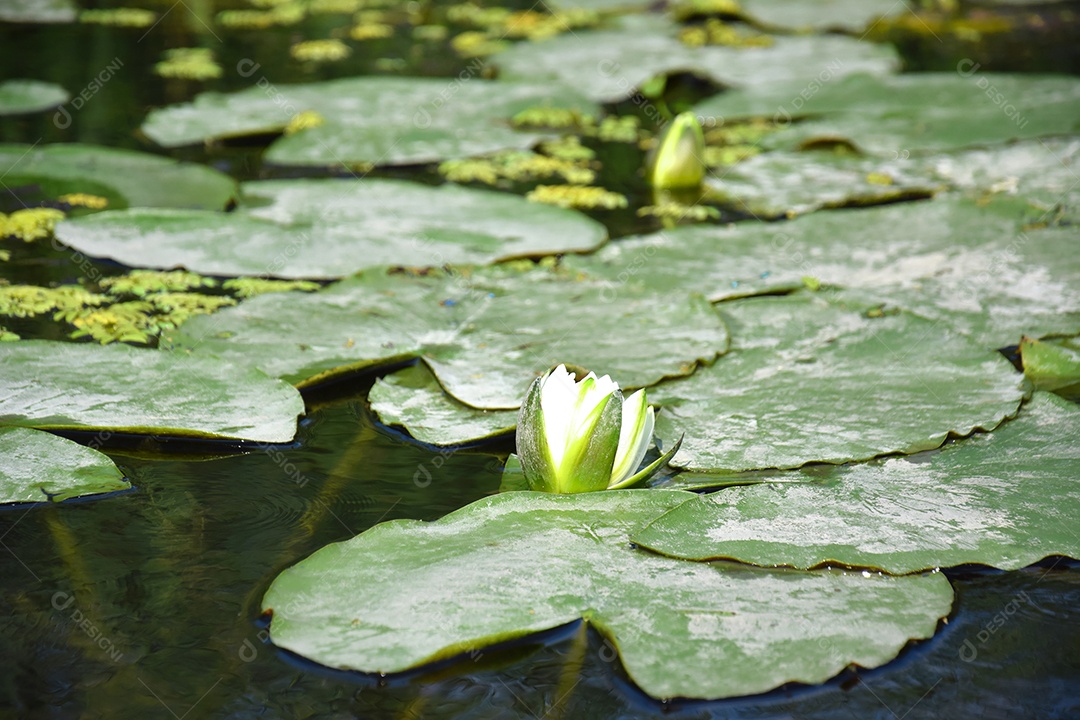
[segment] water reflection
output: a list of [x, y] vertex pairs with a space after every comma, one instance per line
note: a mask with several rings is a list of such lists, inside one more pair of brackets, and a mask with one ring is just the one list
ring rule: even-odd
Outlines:
[[362, 399], [324, 404], [311, 413], [295, 446], [208, 459], [187, 455], [155, 458], [115, 455], [137, 490], [100, 501], [0, 511], [0, 593], [7, 609], [0, 622], [2, 645], [0, 707], [13, 708], [14, 716], [87, 717], [257, 717], [474, 718], [507, 717], [598, 718], [831, 717], [847, 709], [854, 717], [1002, 715], [1065, 716], [1078, 709], [1071, 690], [1080, 671], [1073, 648], [1080, 646], [1080, 563], [1061, 559], [1019, 572], [953, 573], [959, 611], [936, 638], [906, 651], [900, 660], [876, 671], [851, 673], [819, 688], [791, 688], [744, 700], [663, 705], [643, 696], [624, 675], [611, 644], [578, 622], [534, 641], [467, 656], [445, 667], [386, 680], [322, 668], [270, 646], [258, 614], [261, 595], [278, 572], [328, 543], [347, 539], [383, 520], [398, 518], [434, 519], [498, 489], [498, 456], [474, 450], [440, 456], [374, 424]]

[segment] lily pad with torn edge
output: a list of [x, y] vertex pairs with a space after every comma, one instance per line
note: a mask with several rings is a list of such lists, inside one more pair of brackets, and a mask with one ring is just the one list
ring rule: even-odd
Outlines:
[[252, 365], [303, 388], [345, 374], [422, 357], [448, 393], [460, 402], [481, 409], [516, 409], [535, 376], [562, 362], [608, 374], [624, 388], [648, 387], [667, 377], [683, 376], [727, 350], [727, 330], [713, 308], [702, 296], [683, 293], [662, 293], [627, 285], [614, 297], [605, 283], [527, 264], [527, 268], [505, 266], [411, 271], [372, 269], [305, 296], [264, 295], [211, 315], [191, 319], [182, 326], [173, 344], [178, 352], [214, 355], [234, 364]]
[[721, 309], [732, 330], [733, 350], [709, 367], [703, 367], [689, 378], [665, 382], [649, 390], [650, 399], [663, 407], [656, 420], [656, 435], [668, 442], [686, 436], [672, 464], [692, 470], [734, 472], [757, 469], [798, 467], [811, 462], [844, 463], [891, 453], [913, 453], [938, 447], [951, 434], [966, 435], [977, 429], [991, 429], [1015, 414], [1023, 395], [1021, 377], [1004, 357], [975, 344], [944, 326], [905, 312], [883, 313], [859, 298], [834, 292], [745, 299], [724, 304]]
[[1080, 557], [1080, 538], [1075, 530], [1080, 508], [1080, 406], [1039, 391], [1017, 416], [991, 433], [978, 434], [948, 445], [923, 459], [895, 458], [838, 468], [814, 482], [768, 483], [726, 489], [682, 504], [632, 536], [633, 542], [670, 556], [698, 560], [724, 558], [766, 566], [814, 567], [825, 564], [872, 568], [895, 574], [974, 563], [1009, 570], [1021, 568], [1053, 554]]
[[270, 638], [275, 645], [332, 668], [374, 673], [396, 673], [583, 619], [612, 641], [630, 678], [655, 698], [718, 698], [761, 693], [789, 682], [822, 683], [853, 663], [871, 669], [892, 660], [910, 639], [929, 638], [952, 606], [952, 588], [942, 573], [897, 578], [839, 571], [804, 572], [685, 562], [634, 549], [627, 538], [664, 512], [696, 496], [682, 491], [625, 490], [565, 495], [511, 491], [480, 500], [435, 522], [400, 520], [382, 523], [346, 542], [331, 544], [278, 575], [263, 598], [262, 609], [271, 615]]
[[247, 366], [229, 364], [210, 357], [195, 357], [117, 345], [104, 346], [37, 340], [0, 343], [0, 425], [63, 430], [106, 430], [114, 432], [163, 435], [201, 439], [278, 443], [291, 441], [297, 431], [297, 417], [304, 412], [304, 402], [294, 388]]
[[450, 446], [483, 441], [512, 433], [517, 425], [517, 410], [481, 410], [467, 406], [448, 396], [426, 365], [419, 363], [376, 380], [368, 395], [369, 403], [383, 424], [403, 427], [417, 441], [439, 446]]
[[137, 209], [101, 213], [60, 223], [56, 229], [57, 239], [91, 256], [108, 257], [130, 266], [168, 269], [179, 266], [205, 275], [271, 275], [290, 278], [335, 278], [377, 265], [430, 266], [488, 262], [596, 249], [607, 239], [603, 225], [579, 213], [529, 202], [512, 194], [447, 185], [438, 188], [401, 180], [302, 180], [246, 182], [242, 187], [244, 201], [240, 208], [227, 214], [208, 211]]
[[53, 434], [29, 428], [0, 426], [0, 504], [50, 502], [59, 502], [72, 498], [125, 490], [131, 487], [118, 469], [107, 456], [97, 451]]
[[359, 77], [296, 85], [275, 85], [271, 94], [258, 85], [234, 94], [202, 93], [191, 103], [166, 107], [151, 112], [141, 128], [152, 140], [167, 148], [236, 137], [282, 133], [296, 114], [314, 111], [323, 122], [273, 141], [264, 158], [271, 164], [295, 166], [350, 167], [357, 164], [396, 165], [424, 163], [483, 155], [501, 150], [529, 148], [548, 135], [514, 131], [508, 120], [527, 107], [550, 105], [596, 116], [600, 109], [573, 90], [530, 83], [450, 80], [429, 78]]

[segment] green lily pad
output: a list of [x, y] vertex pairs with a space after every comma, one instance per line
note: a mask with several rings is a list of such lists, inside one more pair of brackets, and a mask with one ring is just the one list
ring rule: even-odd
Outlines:
[[293, 278], [333, 278], [378, 265], [439, 266], [445, 264], [485, 263], [527, 256], [538, 256], [595, 249], [606, 240], [606, 229], [599, 223], [573, 211], [529, 202], [511, 194], [448, 185], [435, 188], [401, 180], [309, 180], [259, 181], [243, 184], [244, 206], [233, 212], [134, 209], [118, 212], [100, 213], [58, 224], [57, 239], [90, 255], [108, 257], [131, 266], [165, 268], [180, 266], [199, 273], [222, 275], [271, 275]]
[[831, 300], [808, 292], [784, 297], [752, 298], [725, 304], [723, 309], [733, 329], [733, 349], [728, 355], [684, 380], [667, 382], [650, 389], [650, 400], [664, 407], [656, 422], [656, 435], [670, 442], [686, 434], [673, 463], [693, 470], [724, 471], [798, 467], [810, 462], [839, 463], [862, 460], [889, 453], [912, 453], [939, 447], [949, 434], [966, 435], [977, 429], [991, 429], [1015, 413], [1023, 395], [1018, 374], [1007, 360], [938, 324], [904, 312], [880, 314], [856, 299], [830, 292]]
[[71, 498], [118, 491], [131, 488], [120, 471], [106, 455], [74, 442], [46, 432], [25, 428], [0, 426], [0, 504], [46, 502], [60, 502]]
[[860, 34], [880, 18], [911, 11], [905, 3], [894, 0], [740, 0], [744, 15], [762, 26], [790, 30], [837, 30]]
[[1080, 138], [1041, 138], [955, 154], [929, 157], [924, 160], [938, 178], [971, 194], [980, 195], [1001, 193], [1020, 197], [1036, 208], [1045, 212], [1047, 217], [1063, 224], [1080, 223], [1080, 144]]
[[660, 17], [635, 16], [622, 19], [618, 29], [572, 33], [539, 42], [521, 43], [489, 59], [499, 70], [500, 78], [540, 80], [579, 91], [596, 100], [611, 102], [629, 97], [648, 80], [658, 75], [680, 71], [696, 72], [726, 87], [748, 84], [769, 86], [779, 81], [820, 82], [821, 77], [834, 78], [856, 72], [885, 73], [896, 71], [899, 64], [895, 51], [891, 47], [862, 42], [843, 36], [817, 36], [777, 37], [770, 47], [739, 48], [711, 46], [690, 48], [675, 37], [679, 26]]
[[270, 635], [276, 645], [330, 667], [374, 673], [396, 673], [483, 647], [583, 619], [612, 640], [632, 681], [655, 698], [716, 698], [761, 693], [788, 682], [821, 683], [851, 664], [874, 668], [893, 659], [909, 639], [929, 638], [952, 605], [952, 588], [942, 574], [898, 578], [837, 571], [810, 573], [685, 562], [644, 552], [629, 545], [628, 536], [657, 516], [694, 496], [680, 491], [628, 490], [570, 495], [512, 492], [485, 498], [432, 523], [399, 520], [378, 525], [350, 541], [329, 545], [277, 576], [263, 599], [263, 611], [272, 612]]
[[273, 143], [264, 157], [269, 162], [284, 165], [338, 167], [364, 163], [380, 165], [416, 164], [485, 154], [506, 149], [528, 149], [545, 135], [513, 131], [508, 119], [527, 107], [549, 104], [596, 116], [600, 109], [573, 91], [525, 83], [491, 82], [475, 78], [449, 79], [366, 77], [297, 85], [256, 86], [234, 94], [203, 93], [191, 103], [152, 111], [141, 129], [153, 140], [166, 148], [240, 136], [282, 132], [299, 112], [314, 112], [323, 119], [322, 124], [285, 135]]
[[989, 205], [959, 197], [942, 197], [929, 202], [911, 202], [871, 208], [812, 213], [785, 223], [739, 223], [723, 227], [710, 225], [688, 226], [609, 244], [590, 257], [564, 257], [562, 265], [607, 280], [609, 297], [617, 297], [621, 285], [629, 280], [657, 289], [701, 292], [714, 301], [791, 290], [806, 282], [871, 290], [878, 299], [937, 321], [944, 326], [967, 334], [987, 349], [1014, 344], [1020, 336], [1073, 335], [1080, 333], [1080, 255], [1074, 252], [1075, 231], [1068, 227], [1021, 230], [1025, 221], [1047, 216], [1021, 200], [997, 196]]
[[449, 446], [481, 441], [513, 432], [517, 422], [517, 410], [479, 410], [460, 403], [447, 395], [429, 369], [422, 362], [378, 379], [369, 392], [368, 400], [383, 424], [404, 427], [414, 439], [433, 445]]
[[291, 441], [295, 434], [297, 418], [305, 409], [297, 390], [254, 369], [223, 363], [213, 358], [188, 356], [116, 345], [103, 346], [32, 340], [0, 344], [0, 424], [45, 429], [76, 429], [274, 443]]
[[77, 7], [71, 0], [0, 0], [0, 21], [18, 23], [65, 23], [74, 21], [76, 17]]
[[1019, 346], [1025, 376], [1030, 379], [1036, 389], [1052, 391], [1074, 399], [1080, 394], [1080, 343], [1075, 339], [1067, 339], [1040, 341], [1024, 336]]
[[265, 295], [209, 316], [194, 318], [183, 325], [176, 346], [216, 355], [233, 363], [253, 365], [302, 387], [357, 370], [422, 356], [445, 389], [457, 400], [478, 409], [517, 409], [534, 377], [561, 362], [609, 374], [625, 388], [648, 387], [664, 378], [689, 374], [699, 361], [710, 361], [727, 348], [727, 330], [705, 298], [683, 293], [658, 293], [635, 287], [623, 288], [614, 303], [605, 284], [565, 273], [503, 266], [449, 271], [399, 272], [375, 269], [305, 296]]
[[236, 183], [230, 177], [203, 165], [184, 163], [156, 155], [91, 145], [73, 144], [51, 144], [45, 145], [1, 144], [0, 149], [0, 165], [7, 169], [4, 181], [8, 187], [15, 188], [21, 185], [39, 184], [53, 198], [69, 193], [90, 192], [97, 194], [103, 191], [112, 210], [131, 206], [187, 208], [223, 210], [236, 195]]
[[792, 290], [802, 286], [805, 276], [833, 286], [877, 289], [892, 283], [905, 284], [946, 271], [960, 254], [994, 253], [1016, 239], [1025, 205], [1019, 204], [985, 207], [961, 198], [941, 198], [932, 202], [902, 203], [879, 207], [810, 214], [787, 223], [746, 223], [686, 226], [608, 244], [594, 255], [562, 258], [563, 266], [608, 280], [610, 295], [616, 296], [620, 285], [630, 280], [660, 290], [681, 289], [703, 293], [713, 301]]
[[864, 152], [892, 158], [928, 151], [955, 149], [1002, 143], [1009, 140], [1072, 133], [1080, 128], [1080, 80], [1074, 77], [977, 73], [967, 78], [958, 73], [918, 73], [899, 75], [847, 73], [809, 88], [804, 80], [756, 85], [711, 97], [694, 108], [698, 116], [725, 120], [763, 116], [782, 122], [803, 119], [765, 138], [763, 145], [791, 149], [819, 140], [845, 139]]
[[730, 167], [712, 171], [707, 179], [710, 196], [761, 219], [791, 217], [824, 208], [871, 205], [930, 196], [943, 185], [911, 167], [911, 163], [820, 152], [785, 153], [775, 152], [761, 154], [738, 163]]
[[766, 566], [809, 568], [828, 563], [871, 568], [899, 574], [934, 568], [976, 563], [1012, 571], [1051, 555], [1080, 556], [1080, 540], [1074, 528], [1080, 509], [1080, 407], [1048, 393], [1037, 393], [1016, 418], [994, 431], [950, 444], [925, 459], [896, 458], [838, 469], [814, 482], [761, 484], [726, 489], [682, 504], [633, 536], [634, 542], [667, 555], [698, 560], [724, 558]]
[[61, 86], [51, 83], [33, 80], [14, 79], [0, 82], [0, 116], [26, 114], [40, 112], [56, 107], [66, 102], [70, 97], [67, 91]]

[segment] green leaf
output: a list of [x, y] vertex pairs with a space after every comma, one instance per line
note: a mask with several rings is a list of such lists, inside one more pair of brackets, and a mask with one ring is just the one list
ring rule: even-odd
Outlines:
[[929, 196], [944, 184], [929, 177], [930, 173], [905, 161], [890, 161], [824, 152], [808, 152], [794, 153], [775, 152], [760, 154], [729, 167], [712, 170], [708, 176], [709, 200], [715, 199], [760, 219], [772, 219], [799, 215], [823, 208], [872, 205]]
[[8, 170], [3, 180], [8, 187], [36, 184], [49, 192], [52, 200], [65, 193], [86, 192], [106, 195], [110, 209], [120, 209], [130, 206], [187, 208], [215, 210], [224, 209], [236, 194], [236, 184], [230, 177], [203, 165], [181, 162], [155, 155], [92, 145], [72, 144], [52, 144], [31, 146], [22, 144], [0, 144], [0, 165]]
[[271, 93], [261, 84], [234, 94], [202, 93], [192, 103], [167, 107], [150, 113], [142, 129], [152, 140], [168, 148], [217, 139], [280, 132], [301, 112], [315, 112], [325, 120], [321, 125], [283, 136], [272, 144], [265, 157], [268, 162], [284, 165], [346, 167], [360, 163], [380, 165], [414, 164], [480, 155], [506, 149], [528, 149], [546, 135], [511, 130], [508, 119], [526, 107], [549, 104], [596, 116], [600, 109], [575, 91], [528, 83], [492, 82], [476, 78], [459, 79], [364, 77], [294, 85], [270, 85]]
[[612, 102], [627, 98], [654, 76], [679, 71], [693, 71], [722, 85], [774, 85], [781, 81], [805, 84], [826, 73], [833, 78], [857, 72], [886, 73], [896, 70], [899, 64], [895, 51], [889, 46], [871, 44], [840, 36], [777, 37], [770, 47], [743, 48], [710, 46], [691, 48], [676, 39], [678, 25], [657, 16], [632, 16], [620, 19], [617, 29], [576, 32], [540, 42], [521, 43], [491, 57], [489, 61], [499, 69], [500, 79], [542, 81], [581, 92], [594, 100]]
[[761, 25], [779, 29], [805, 31], [809, 30], [826, 31], [836, 30], [860, 34], [879, 18], [913, 12], [905, 3], [898, 3], [892, 0], [803, 0], [740, 0], [744, 16]]
[[67, 23], [75, 20], [77, 7], [71, 0], [0, 0], [0, 21], [16, 23]]
[[58, 106], [66, 102], [71, 97], [64, 88], [56, 84], [34, 80], [11, 79], [0, 82], [0, 116], [26, 114], [42, 112]]
[[447, 395], [426, 365], [420, 363], [377, 379], [367, 398], [383, 424], [404, 427], [412, 437], [422, 442], [439, 446], [450, 446], [481, 441], [513, 433], [517, 420], [517, 410], [479, 410], [460, 403]]
[[35, 502], [60, 502], [67, 499], [128, 489], [130, 485], [109, 458], [100, 452], [46, 432], [25, 428], [0, 426], [0, 504]]
[[108, 434], [119, 432], [274, 443], [288, 442], [295, 436], [297, 416], [303, 413], [304, 403], [295, 389], [246, 366], [224, 363], [213, 358], [119, 346], [100, 346], [37, 340], [0, 343], [0, 424], [47, 429], [101, 430]]
[[965, 436], [977, 428], [991, 429], [1015, 413], [1022, 397], [1019, 376], [1008, 361], [937, 324], [904, 312], [882, 313], [857, 298], [836, 294], [800, 293], [792, 296], [755, 298], [724, 304], [723, 309], [733, 329], [733, 351], [686, 379], [662, 383], [649, 391], [650, 399], [664, 407], [657, 417], [656, 435], [670, 442], [684, 434], [685, 440], [673, 463], [695, 470], [724, 471], [798, 467], [810, 462], [843, 463], [895, 452], [912, 453], [937, 447], [952, 433]]
[[620, 285], [629, 280], [660, 290], [696, 291], [716, 300], [793, 290], [803, 286], [806, 276], [826, 285], [870, 290], [881, 299], [939, 322], [942, 326], [967, 334], [987, 349], [1014, 344], [1022, 334], [1040, 337], [1051, 334], [1074, 335], [1080, 332], [1080, 254], [1074, 252], [1075, 231], [1067, 227], [1022, 230], [1023, 221], [1040, 217], [1024, 201], [999, 197], [988, 205], [959, 197], [946, 197], [927, 202], [909, 202], [873, 208], [812, 213], [787, 223], [741, 223], [725, 226], [688, 226], [609, 244], [590, 257], [564, 257], [562, 265], [609, 281], [608, 296], [617, 297]]
[[135, 209], [102, 213], [59, 224], [57, 238], [89, 255], [109, 257], [130, 266], [169, 268], [181, 265], [196, 272], [221, 275], [271, 275], [296, 278], [337, 277], [378, 265], [433, 266], [476, 263], [595, 249], [607, 238], [604, 226], [576, 212], [531, 203], [511, 194], [446, 185], [437, 188], [400, 180], [290, 180], [247, 183], [242, 187], [246, 203], [234, 212]]
[[899, 578], [832, 571], [809, 573], [683, 562], [632, 548], [627, 537], [659, 514], [695, 497], [680, 491], [625, 490], [573, 495], [515, 492], [488, 497], [434, 522], [394, 521], [379, 525], [349, 541], [325, 547], [277, 577], [263, 599], [263, 611], [272, 612], [271, 639], [278, 646], [329, 667], [390, 674], [583, 619], [613, 642], [631, 679], [654, 698], [716, 698], [761, 693], [789, 682], [821, 683], [853, 663], [871, 669], [892, 660], [909, 640], [931, 637], [939, 619], [950, 611], [953, 593], [943, 574]]
[[1080, 382], [1080, 349], [1075, 340], [1056, 340], [1040, 341], [1024, 336], [1019, 346], [1025, 376], [1030, 379], [1036, 389], [1058, 392], [1072, 399], [1077, 393], [1078, 388], [1074, 387]]
[[981, 434], [953, 443], [922, 459], [892, 458], [868, 464], [837, 468], [812, 482], [763, 484], [730, 488], [685, 503], [632, 536], [634, 542], [667, 555], [692, 559], [726, 558], [767, 566], [815, 567], [826, 563], [880, 569], [890, 573], [908, 573], [930, 568], [977, 563], [1008, 570], [1024, 567], [1052, 554], [1080, 557], [1080, 541], [1075, 528], [1080, 508], [1080, 407], [1052, 395], [1038, 392], [1017, 417], [991, 433]]
[[796, 118], [785, 130], [770, 135], [764, 143], [771, 147], [793, 149], [814, 141], [845, 139], [864, 152], [891, 158], [925, 151], [965, 148], [1020, 139], [1076, 132], [1080, 115], [1080, 79], [1066, 76], [1012, 75], [977, 72], [967, 77], [960, 73], [847, 74], [808, 86], [806, 80], [797, 78], [783, 83], [762, 83], [712, 97], [695, 106], [695, 112], [706, 119], [717, 118], [727, 122], [741, 118], [766, 116], [785, 124]]
[[727, 331], [714, 310], [703, 298], [679, 293], [658, 293], [628, 285], [612, 296], [605, 284], [529, 265], [524, 271], [515, 266], [410, 272], [374, 269], [307, 295], [264, 295], [206, 317], [194, 318], [185, 323], [174, 344], [240, 364], [253, 365], [302, 387], [362, 369], [422, 356], [443, 387], [455, 399], [476, 409], [517, 409], [535, 376], [562, 362], [610, 375], [625, 388], [647, 387], [665, 378], [689, 374], [699, 361], [710, 361], [727, 348]]

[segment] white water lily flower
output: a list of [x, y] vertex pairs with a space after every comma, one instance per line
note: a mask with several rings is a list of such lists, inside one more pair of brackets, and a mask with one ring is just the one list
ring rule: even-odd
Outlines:
[[640, 472], [636, 472], [652, 440], [654, 425], [654, 410], [648, 406], [645, 391], [639, 390], [624, 400], [618, 385], [607, 375], [598, 378], [592, 372], [579, 382], [564, 367], [560, 365], [545, 376], [534, 381], [520, 412], [517, 434], [517, 452], [527, 483], [531, 489], [550, 492], [569, 493], [628, 487], [648, 478], [675, 454], [678, 444], [661, 458]]

